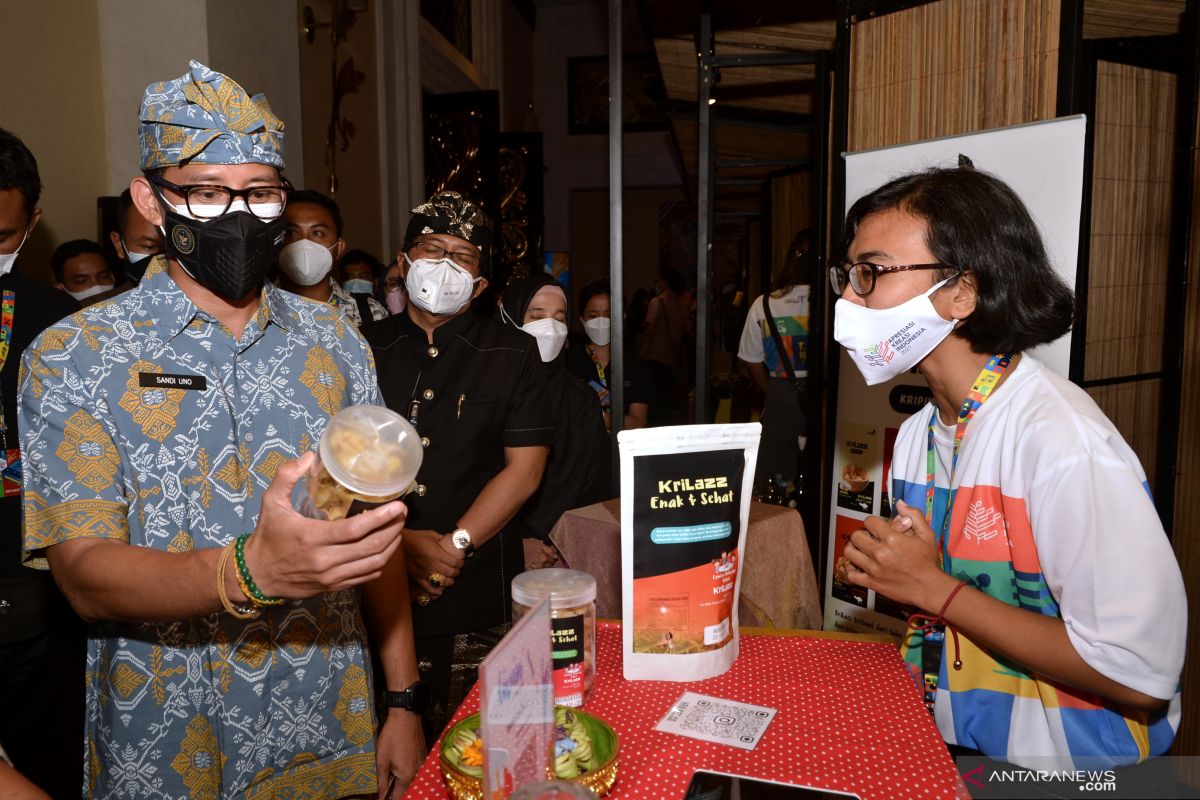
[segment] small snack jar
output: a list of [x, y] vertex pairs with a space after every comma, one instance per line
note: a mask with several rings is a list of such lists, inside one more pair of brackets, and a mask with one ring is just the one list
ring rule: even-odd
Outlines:
[[323, 520], [338, 520], [373, 508], [400, 497], [409, 490], [422, 463], [423, 451], [417, 432], [402, 416], [383, 406], [359, 405], [342, 408], [329, 421], [319, 443], [316, 459], [308, 475], [298, 483], [293, 494], [293, 506], [306, 517]]
[[514, 620], [518, 619], [546, 596], [550, 596], [554, 687], [554, 702], [560, 706], [577, 707], [583, 704], [595, 680], [596, 626], [596, 581], [592, 575], [578, 570], [548, 568], [523, 572], [513, 579], [512, 588]]

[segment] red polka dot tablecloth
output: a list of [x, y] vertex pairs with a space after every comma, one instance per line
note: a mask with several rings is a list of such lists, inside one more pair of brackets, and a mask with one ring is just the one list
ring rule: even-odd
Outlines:
[[[617, 731], [620, 749], [618, 779], [609, 797], [613, 800], [673, 800], [683, 797], [694, 771], [704, 769], [856, 793], [866, 800], [896, 800], [900, 798], [969, 798], [941, 738], [894, 646], [827, 639], [742, 635], [739, 658], [728, 672], [715, 678], [697, 682], [627, 681], [622, 677], [621, 625], [603, 622], [598, 627], [598, 672], [595, 687], [583, 709], [606, 720]], [[753, 752], [657, 731], [653, 728], [685, 690], [778, 709], [777, 714]], [[442, 800], [449, 796], [442, 779], [435, 747], [404, 796], [408, 800]], [[454, 722], [479, 709], [477, 687], [460, 706]]]

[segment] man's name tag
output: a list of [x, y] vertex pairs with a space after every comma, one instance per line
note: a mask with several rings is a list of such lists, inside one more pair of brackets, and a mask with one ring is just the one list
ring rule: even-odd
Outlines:
[[154, 388], [192, 390], [207, 390], [206, 377], [198, 375], [190, 375], [140, 372], [139, 377], [139, 385], [144, 388]]

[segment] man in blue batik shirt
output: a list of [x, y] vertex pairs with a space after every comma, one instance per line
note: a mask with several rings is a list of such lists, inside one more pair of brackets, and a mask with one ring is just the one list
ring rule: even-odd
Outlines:
[[282, 126], [262, 96], [249, 97], [234, 81], [193, 61], [185, 76], [147, 87], [141, 110], [142, 176], [129, 187], [137, 210], [164, 232], [166, 255], [155, 259], [137, 288], [51, 326], [23, 355], [19, 417], [25, 457], [24, 552], [27, 563], [49, 569], [78, 613], [89, 621], [84, 796], [165, 798], [346, 797], [381, 794], [392, 776], [406, 785], [424, 755], [418, 716], [404, 711], [393, 712], [377, 734], [359, 586], [384, 669], [378, 687], [402, 692], [416, 681], [406, 580], [373, 580], [405, 569], [399, 536], [407, 513], [399, 501], [337, 522], [311, 521], [293, 511], [290, 497], [330, 416], [346, 405], [380, 402], [371, 351], [335, 308], [277, 290], [262, 279], [283, 238]]

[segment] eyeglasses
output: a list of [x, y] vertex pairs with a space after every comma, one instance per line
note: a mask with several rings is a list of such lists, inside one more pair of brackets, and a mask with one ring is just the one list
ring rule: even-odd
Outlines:
[[462, 251], [451, 251], [431, 242], [419, 241], [412, 245], [409, 252], [415, 252], [420, 259], [426, 259], [435, 261], [448, 257], [456, 264], [467, 269], [478, 271], [481, 262], [480, 257], [477, 253]]
[[842, 295], [848, 284], [858, 296], [867, 296], [873, 291], [878, 275], [896, 272], [914, 270], [943, 269], [962, 271], [960, 269], [944, 263], [934, 263], [907, 265], [882, 265], [869, 262], [843, 263], [829, 267], [829, 277], [835, 294]]
[[399, 290], [405, 284], [402, 278], [389, 278], [384, 281], [385, 291], [390, 292]]
[[289, 188], [287, 184], [275, 186], [258, 186], [237, 190], [221, 185], [199, 184], [176, 184], [152, 173], [148, 178], [158, 186], [172, 191], [184, 197], [189, 213], [200, 219], [213, 219], [226, 213], [235, 199], [242, 198], [249, 212], [261, 220], [274, 220], [283, 213]]

